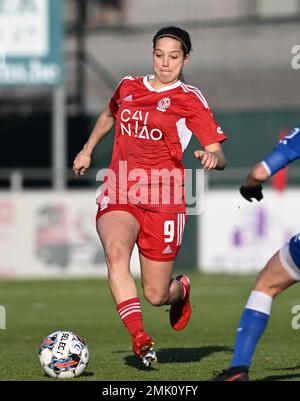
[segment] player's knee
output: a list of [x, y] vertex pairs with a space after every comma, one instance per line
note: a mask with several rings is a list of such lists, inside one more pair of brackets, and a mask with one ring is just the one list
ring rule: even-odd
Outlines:
[[158, 307], [166, 304], [167, 300], [168, 297], [164, 294], [162, 294], [158, 293], [155, 289], [144, 289], [144, 298], [153, 306], [158, 306]]
[[109, 268], [111, 269], [118, 266], [119, 265], [126, 259], [127, 259], [128, 251], [127, 246], [126, 248], [125, 244], [120, 243], [116, 243], [106, 247], [105, 250], [106, 261]]

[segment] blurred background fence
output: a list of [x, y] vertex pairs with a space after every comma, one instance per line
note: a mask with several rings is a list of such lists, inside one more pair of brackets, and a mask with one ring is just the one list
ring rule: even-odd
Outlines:
[[[69, 274], [80, 269], [80, 254], [91, 254], [85, 273], [105, 271], [103, 255], [94, 230], [94, 219], [84, 219], [84, 210], [89, 210], [86, 215], [92, 216], [95, 211], [96, 171], [109, 165], [114, 137], [113, 132], [99, 145], [93, 156], [93, 168], [83, 177], [76, 179], [71, 170], [73, 160], [87, 139], [100, 112], [104, 110], [117, 83], [126, 75], [144, 75], [152, 72], [152, 37], [161, 26], [174, 24], [190, 31], [193, 45], [190, 63], [184, 74], [187, 82], [200, 88], [211, 107], [217, 120], [230, 139], [223, 145], [229, 164], [225, 171], [207, 174], [207, 202], [202, 216], [190, 216], [181, 251], [177, 263], [177, 268], [236, 271], [258, 270], [265, 261], [266, 254], [256, 249], [261, 246], [270, 255], [300, 223], [287, 216], [297, 216], [297, 188], [300, 178], [298, 161], [288, 171], [289, 190], [269, 193], [272, 202], [244, 210], [243, 200], [237, 200], [238, 215], [233, 207], [238, 188], [249, 167], [264, 157], [283, 133], [299, 124], [300, 54], [300, 0], [294, 0], [132, 0], [1, 0], [0, 5], [0, 56], [0, 116], [1, 142], [0, 177], [0, 276], [34, 275]], [[183, 159], [186, 168], [197, 168], [197, 162], [193, 157], [193, 150], [199, 147], [194, 137]], [[37, 235], [46, 246], [42, 258], [37, 250]], [[77, 197], [81, 199], [81, 212], [71, 206]], [[225, 244], [225, 250], [218, 254], [219, 241]], [[206, 239], [213, 245], [208, 256], [205, 250], [209, 249]], [[58, 232], [63, 225], [69, 234]], [[217, 199], [220, 207], [211, 209]], [[253, 252], [263, 256], [252, 259]], [[24, 245], [23, 237], [32, 239]], [[86, 249], [93, 242], [93, 252]], [[94, 260], [98, 263], [99, 269], [94, 269]], [[20, 255], [12, 257], [17, 248]], [[220, 190], [224, 199], [229, 197], [223, 205]], [[29, 256], [22, 258], [22, 250]], [[225, 221], [223, 216], [232, 217]]]

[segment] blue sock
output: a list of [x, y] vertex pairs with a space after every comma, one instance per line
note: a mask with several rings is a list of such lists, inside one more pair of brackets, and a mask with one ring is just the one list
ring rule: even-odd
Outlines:
[[237, 335], [236, 336], [233, 359], [232, 359], [230, 367], [241, 366], [250, 366], [253, 355], [255, 351], [256, 346], [261, 336], [264, 332], [266, 328], [269, 319], [269, 315], [258, 311], [246, 308], [243, 313], [240, 322]]

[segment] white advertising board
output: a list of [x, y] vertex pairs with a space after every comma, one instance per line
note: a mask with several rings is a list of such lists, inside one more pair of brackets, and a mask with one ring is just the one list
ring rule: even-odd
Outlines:
[[205, 199], [204, 211], [199, 220], [199, 244], [198, 265], [201, 270], [207, 272], [218, 272], [247, 273], [259, 271], [276, 251], [292, 236], [300, 231], [300, 191], [290, 189], [284, 193], [280, 193], [270, 190], [264, 190], [264, 199], [260, 202], [255, 201], [250, 203], [243, 199], [237, 190], [211, 190], [206, 192]]
[[[13, 194], [0, 192], [0, 277], [12, 278], [19, 277], [81, 277], [106, 276], [107, 268], [105, 263], [103, 249], [96, 231], [95, 217], [97, 209], [94, 191], [72, 191], [61, 193], [33, 191]], [[131, 265], [133, 274], [139, 274], [139, 259], [136, 247], [132, 256]]]

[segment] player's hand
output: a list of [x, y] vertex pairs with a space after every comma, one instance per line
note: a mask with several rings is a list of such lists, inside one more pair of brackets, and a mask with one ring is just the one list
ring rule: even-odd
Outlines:
[[91, 157], [82, 151], [75, 157], [73, 164], [73, 168], [74, 174], [78, 177], [79, 175], [83, 175], [90, 166], [91, 162]]
[[264, 198], [263, 197], [262, 189], [263, 189], [261, 185], [249, 188], [242, 185], [240, 188], [240, 192], [241, 194], [247, 201], [252, 202], [252, 198], [257, 199], [255, 200], [259, 201]]
[[217, 166], [218, 162], [218, 158], [212, 153], [207, 151], [201, 150], [196, 150], [194, 153], [195, 157], [198, 159], [200, 159], [204, 170], [209, 170], [213, 169]]

